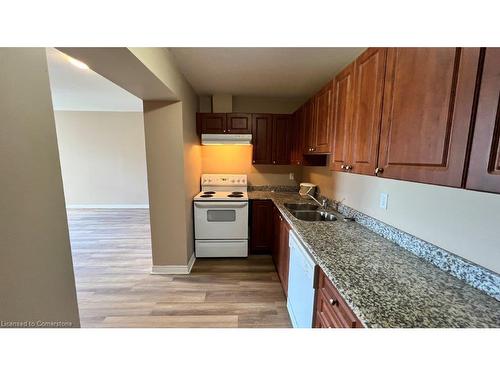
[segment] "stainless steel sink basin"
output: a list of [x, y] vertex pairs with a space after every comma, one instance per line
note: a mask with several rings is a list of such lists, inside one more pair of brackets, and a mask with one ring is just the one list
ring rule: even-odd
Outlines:
[[303, 211], [291, 211], [292, 215], [296, 217], [297, 219], [307, 221], [336, 221], [337, 217], [333, 214], [325, 211], [301, 210]]
[[285, 203], [284, 206], [290, 210], [302, 211], [304, 210], [308, 211], [312, 211], [317, 210], [319, 206], [314, 204], [304, 203]]

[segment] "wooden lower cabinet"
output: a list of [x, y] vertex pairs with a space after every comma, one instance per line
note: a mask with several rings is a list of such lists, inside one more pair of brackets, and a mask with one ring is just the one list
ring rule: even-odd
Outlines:
[[285, 295], [287, 295], [288, 287], [289, 257], [289, 234], [290, 228], [287, 222], [271, 200], [251, 200], [250, 221], [251, 225], [250, 230], [251, 235], [250, 240], [250, 254], [271, 254], [276, 268], [277, 273], [283, 288]]
[[289, 241], [288, 239], [290, 227], [277, 208], [274, 205], [274, 244], [272, 254], [276, 269], [285, 294], [287, 296], [288, 286], [289, 255]]
[[250, 242], [250, 254], [270, 254], [274, 244], [274, 224], [273, 219], [274, 205], [271, 200], [251, 200], [251, 219]]
[[313, 328], [362, 328], [363, 325], [350, 309], [342, 298], [339, 293], [322, 270], [318, 266], [317, 288], [316, 293], [315, 308], [313, 324]]

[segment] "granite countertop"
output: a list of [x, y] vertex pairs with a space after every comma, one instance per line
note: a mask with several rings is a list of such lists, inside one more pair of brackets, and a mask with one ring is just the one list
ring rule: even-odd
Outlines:
[[262, 191], [249, 191], [249, 199], [271, 199], [276, 205], [311, 255], [336, 287], [347, 303], [366, 327], [447, 327], [451, 328], [466, 327], [500, 327], [500, 302], [443, 271], [426, 261], [355, 222], [346, 222], [339, 220], [332, 222], [310, 222], [298, 220], [284, 207], [284, 203], [311, 201], [300, 197], [297, 193]]

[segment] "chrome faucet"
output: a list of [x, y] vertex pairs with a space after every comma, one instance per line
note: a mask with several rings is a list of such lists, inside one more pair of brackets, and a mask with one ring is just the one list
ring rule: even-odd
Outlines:
[[315, 202], [319, 204], [322, 209], [326, 209], [327, 207], [327, 199], [322, 199], [322, 202], [320, 202], [312, 195], [308, 193], [307, 192], [307, 196], [314, 200]]

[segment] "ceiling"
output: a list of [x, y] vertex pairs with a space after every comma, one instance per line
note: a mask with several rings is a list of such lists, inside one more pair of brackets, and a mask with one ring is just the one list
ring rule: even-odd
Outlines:
[[307, 97], [313, 94], [366, 48], [170, 48], [181, 71], [199, 95], [224, 94], [229, 94], [241, 96], [290, 97]]
[[54, 110], [79, 111], [142, 111], [142, 100], [133, 95], [102, 76], [89, 69], [81, 69], [70, 63], [67, 55], [53, 48], [47, 48], [47, 57], [53, 104]]

